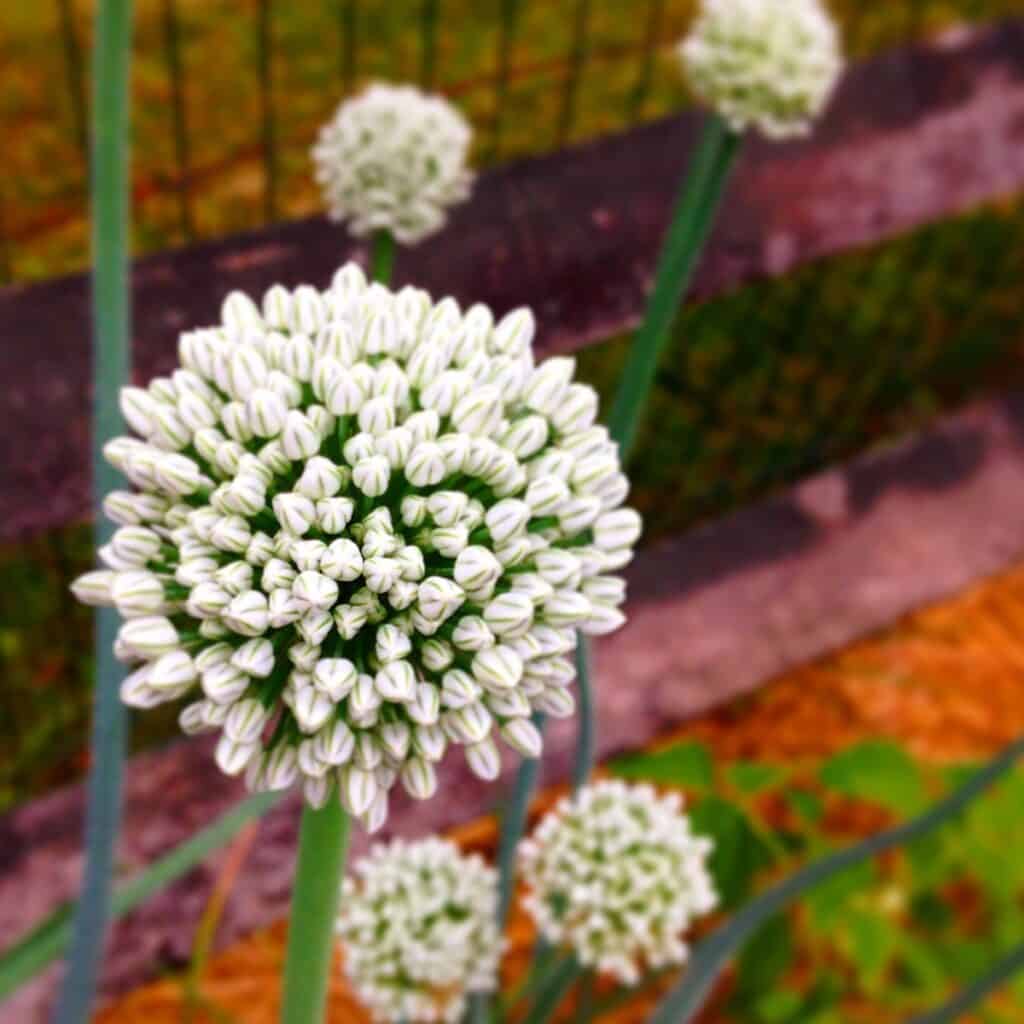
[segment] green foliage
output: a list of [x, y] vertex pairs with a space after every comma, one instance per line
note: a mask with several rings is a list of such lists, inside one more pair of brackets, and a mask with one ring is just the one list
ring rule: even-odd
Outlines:
[[885, 741], [866, 741], [834, 756], [822, 766], [820, 777], [824, 786], [844, 795], [876, 803], [898, 814], [909, 816], [919, 811], [926, 801], [926, 795], [917, 765], [903, 749], [896, 745]]
[[[983, 799], [970, 805], [957, 820], [888, 855], [849, 868], [808, 890], [790, 913], [770, 918], [741, 951], [726, 1012], [727, 1019], [738, 1024], [846, 1024], [853, 1019], [895, 1024], [938, 1004], [983, 975], [1021, 942], [1021, 906], [1024, 902], [1024, 821], [1018, 811], [1024, 803], [1024, 767], [1019, 767]], [[710, 865], [726, 910], [734, 911], [771, 880], [788, 875], [807, 862], [818, 860], [856, 840], [846, 822], [864, 820], [863, 811], [880, 812], [901, 820], [931, 804], [937, 794], [975, 774], [977, 766], [943, 767], [920, 762], [895, 743], [859, 743], [821, 763], [786, 766], [740, 761], [710, 765], [706, 748], [690, 743], [617, 761], [616, 771], [626, 764], [628, 777], [679, 785], [704, 794], [690, 809], [694, 830], [712, 837], [716, 848]], [[1017, 981], [988, 1002], [989, 1020], [1012, 1021], [1024, 1015], [1024, 981]], [[768, 808], [789, 809], [788, 833], [781, 834]]]
[[709, 864], [722, 907], [729, 909], [744, 903], [753, 889], [756, 876], [762, 869], [771, 864], [773, 859], [771, 851], [755, 830], [744, 810], [715, 795], [702, 800], [691, 808], [690, 815], [695, 832], [713, 839], [714, 847]]
[[713, 766], [710, 753], [704, 745], [693, 741], [674, 745], [659, 751], [628, 754], [617, 759], [609, 766], [612, 773], [626, 779], [641, 779], [646, 781], [668, 783], [692, 789], [704, 790], [711, 786], [713, 781]]

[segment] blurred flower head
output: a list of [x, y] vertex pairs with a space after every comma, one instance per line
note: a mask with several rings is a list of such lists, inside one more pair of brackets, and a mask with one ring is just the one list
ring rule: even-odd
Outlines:
[[465, 856], [449, 841], [433, 838], [409, 843], [399, 840], [375, 848], [355, 868], [355, 878], [346, 878], [336, 930], [343, 943], [345, 969], [355, 991], [378, 1021], [456, 1022], [462, 1019], [468, 994], [495, 990], [502, 945], [496, 924], [497, 873], [476, 856]]
[[473, 177], [466, 164], [472, 131], [460, 113], [442, 97], [426, 95], [414, 87], [377, 84], [366, 89], [361, 95], [341, 103], [331, 120], [323, 127], [311, 152], [330, 218], [346, 223], [353, 235], [364, 236], [383, 229], [403, 243], [413, 244], [442, 229], [448, 208], [468, 197]]
[[692, 30], [678, 47], [682, 62], [693, 89], [739, 133], [753, 126], [769, 137], [779, 139], [807, 134], [826, 104], [843, 67], [837, 27], [819, 0], [703, 0], [701, 11]]
[[181, 335], [179, 370], [121, 393], [123, 416], [139, 436], [108, 441], [104, 454], [136, 488], [109, 494], [105, 512], [121, 526], [99, 554], [106, 568], [81, 576], [72, 589], [85, 603], [115, 605], [125, 618], [115, 649], [134, 668], [121, 687], [124, 702], [143, 708], [189, 696], [179, 721], [186, 732], [219, 731], [216, 758], [224, 772], [243, 775], [254, 791], [302, 786], [308, 803], [321, 807], [339, 784], [342, 803], [371, 830], [386, 820], [389, 790], [398, 780], [413, 797], [429, 798], [437, 788], [436, 768], [449, 746], [460, 746], [473, 772], [490, 780], [500, 771], [497, 736], [528, 758], [540, 754], [541, 736], [530, 719], [535, 711], [569, 717], [576, 631], [603, 634], [621, 625], [624, 585], [616, 573], [630, 561], [641, 523], [636, 512], [622, 506], [629, 487], [605, 428], [596, 425], [597, 395], [573, 380], [574, 362], [564, 357], [533, 363], [533, 315], [522, 308], [497, 321], [482, 304], [465, 310], [409, 286], [394, 294], [350, 264], [337, 273], [330, 289], [271, 287], [259, 307], [241, 292], [227, 296], [219, 325]]
[[581, 790], [573, 799], [563, 799], [519, 848], [520, 863], [529, 891], [524, 902], [545, 940], [572, 950], [582, 965], [613, 975], [624, 984], [636, 984], [645, 967], [653, 969], [684, 962], [688, 952], [681, 935], [694, 919], [711, 911], [718, 902], [706, 864], [712, 845], [708, 839], [693, 836], [678, 795], [660, 796], [649, 786], [629, 786], [617, 781], [602, 781]]

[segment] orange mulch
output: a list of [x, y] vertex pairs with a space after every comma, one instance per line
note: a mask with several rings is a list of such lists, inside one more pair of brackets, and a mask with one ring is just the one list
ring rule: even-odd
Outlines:
[[[700, 739], [723, 759], [789, 760], [825, 756], [864, 738], [885, 737], [900, 741], [918, 756], [934, 759], [976, 758], [989, 754], [1024, 731], [1024, 565], [941, 604], [911, 615], [893, 628], [816, 663], [796, 669], [750, 696], [663, 737], [652, 748], [683, 739]], [[202, 1004], [189, 1006], [181, 979], [161, 980], [127, 996], [97, 1015], [96, 1024], [271, 1024], [276, 1021], [286, 925], [282, 922], [232, 946], [210, 960], [202, 977]], [[506, 970], [509, 985], [521, 975], [532, 940], [529, 922], [517, 915], [509, 928], [510, 950]], [[369, 1020], [347, 990], [340, 971], [333, 972], [329, 1019], [334, 1024]], [[490, 818], [467, 824], [452, 834], [465, 847], [492, 849], [496, 827]], [[652, 997], [600, 1018], [609, 1024], [642, 1021]], [[537, 810], [548, 805], [558, 793], [553, 790], [540, 795]], [[571, 1007], [563, 1019], [572, 1020]]]

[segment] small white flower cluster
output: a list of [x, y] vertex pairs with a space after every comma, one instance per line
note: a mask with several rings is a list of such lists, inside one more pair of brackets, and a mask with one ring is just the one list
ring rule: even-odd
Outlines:
[[412, 245], [442, 228], [447, 208], [468, 197], [473, 177], [466, 164], [472, 134], [468, 123], [456, 109], [442, 97], [426, 95], [410, 85], [398, 87], [380, 84], [371, 86], [359, 96], [342, 102], [331, 120], [322, 129], [312, 151], [316, 177], [321, 186], [330, 218], [346, 222], [353, 235], [366, 236], [378, 230], [387, 230], [400, 242]]
[[410, 843], [399, 840], [375, 848], [356, 867], [356, 877], [345, 880], [336, 931], [343, 941], [344, 968], [357, 994], [378, 1021], [459, 1022], [465, 1010], [468, 994], [495, 990], [502, 946], [496, 922], [497, 873], [478, 856], [464, 856], [452, 842], [431, 838]]
[[819, 0], [703, 0], [701, 12], [690, 34], [680, 43], [679, 54], [695, 92], [725, 119], [733, 130], [740, 133], [753, 125], [770, 138], [780, 139], [807, 134], [829, 99], [843, 66], [837, 27]]
[[691, 833], [688, 818], [682, 814], [679, 795], [660, 797], [650, 786], [629, 786], [617, 781], [604, 781], [582, 789], [573, 799], [563, 799], [519, 848], [520, 865], [529, 889], [524, 902], [545, 940], [569, 947], [582, 964], [613, 975], [625, 984], [636, 984], [645, 966], [652, 969], [684, 962], [688, 952], [681, 936], [692, 920], [714, 909], [717, 899], [706, 864], [712, 842]]
[[630, 561], [641, 523], [636, 511], [621, 507], [629, 489], [613, 442], [596, 421], [597, 393], [573, 380], [574, 362], [566, 357], [533, 363], [533, 314], [522, 308], [496, 322], [484, 305], [467, 309], [409, 286], [394, 294], [350, 264], [338, 271], [329, 289], [271, 287], [259, 306], [239, 292], [225, 299], [220, 326], [183, 333], [179, 346], [181, 369], [121, 393], [123, 416], [143, 439], [124, 437], [107, 442], [104, 454], [137, 488], [109, 494], [105, 512], [121, 526], [99, 554], [106, 567], [77, 579], [73, 593], [86, 603], [116, 606], [125, 619], [115, 647], [121, 659], [137, 666], [121, 687], [124, 702], [143, 708], [192, 695], [179, 720], [186, 733], [221, 730], [215, 758], [225, 773], [243, 774], [252, 790], [278, 790], [299, 784], [310, 804], [321, 807], [339, 782], [342, 803], [372, 831], [387, 818], [388, 792], [398, 779], [413, 797], [428, 799], [437, 787], [435, 768], [451, 743], [461, 745], [472, 771], [489, 780], [500, 772], [496, 733], [524, 756], [538, 757], [542, 741], [531, 714], [572, 715], [575, 633], [606, 634], [623, 623], [624, 580], [614, 574]]

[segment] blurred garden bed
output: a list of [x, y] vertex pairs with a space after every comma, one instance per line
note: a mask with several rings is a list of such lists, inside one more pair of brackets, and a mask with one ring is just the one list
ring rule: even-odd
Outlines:
[[[824, 660], [786, 674], [752, 696], [703, 717], [638, 753], [614, 760], [604, 767], [613, 774], [683, 789], [698, 827], [710, 830], [719, 845], [712, 864], [726, 910], [740, 904], [764, 881], [917, 812], [1024, 730], [1024, 568], [1019, 567]], [[784, 1021], [813, 1021], [817, 1024], [894, 1023], [938, 1002], [985, 970], [1019, 935], [1024, 865], [1016, 854], [1024, 840], [1018, 811], [1024, 796], [1024, 768], [1019, 768], [991, 794], [939, 833], [838, 877], [810, 893], [798, 911], [772, 919], [746, 948], [738, 974], [727, 979], [701, 1024], [767, 1024]], [[275, 1020], [285, 932], [283, 923], [240, 942], [218, 955], [127, 996], [99, 1015], [97, 1024], [270, 1023]], [[1024, 982], [992, 996], [968, 1021], [1013, 1024], [1024, 1012]], [[506, 987], [520, 978], [531, 937], [525, 918], [511, 922]], [[493, 820], [485, 819], [452, 832], [463, 847], [491, 854], [496, 838]], [[338, 973], [332, 986], [330, 1021], [367, 1021]], [[233, 879], [255, 836], [242, 834], [221, 870], [222, 895], [230, 901]], [[625, 1022], [642, 1021], [657, 988], [596, 1019]], [[534, 811], [548, 807], [561, 790], [543, 792]], [[571, 1007], [560, 1019], [575, 1020]]]

